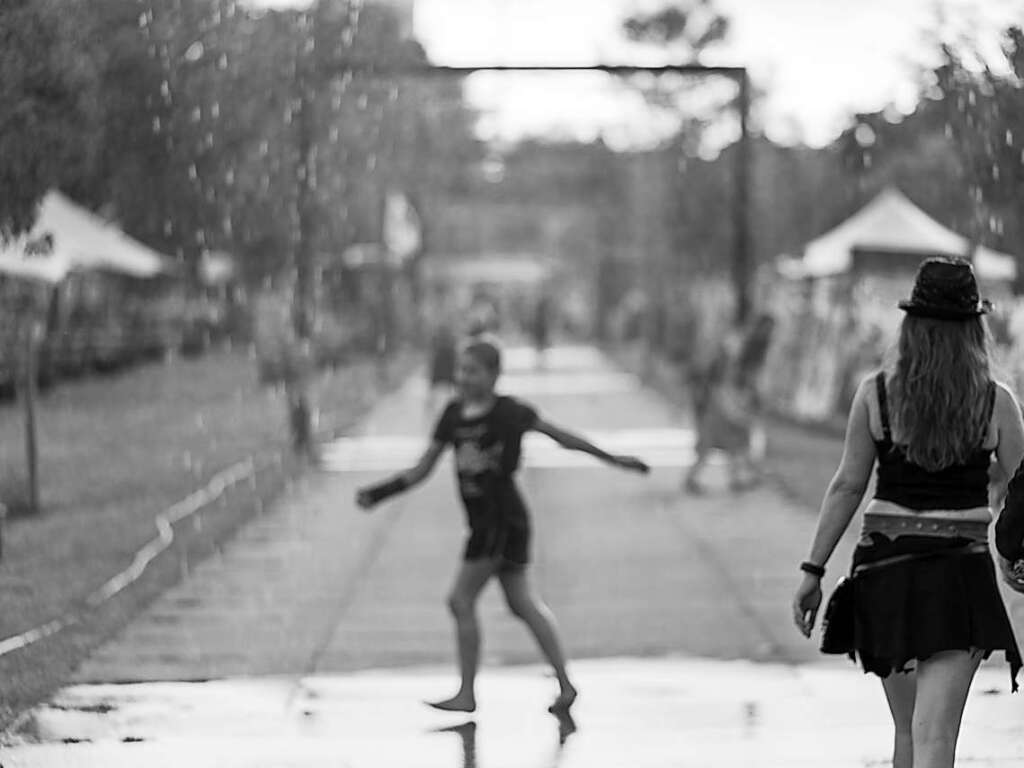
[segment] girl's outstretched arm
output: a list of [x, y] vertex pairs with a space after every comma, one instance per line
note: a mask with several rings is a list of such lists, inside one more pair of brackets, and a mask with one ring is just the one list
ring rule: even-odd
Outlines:
[[381, 482], [358, 490], [356, 499], [359, 506], [364, 509], [369, 509], [389, 497], [405, 491], [420, 483], [430, 475], [444, 451], [447, 444], [435, 440], [431, 442], [416, 465], [410, 469], [396, 474]]
[[548, 436], [564, 448], [587, 453], [609, 464], [626, 469], [646, 473], [650, 471], [647, 464], [635, 456], [616, 455], [610, 454], [578, 435], [538, 418], [533, 426], [534, 430]]

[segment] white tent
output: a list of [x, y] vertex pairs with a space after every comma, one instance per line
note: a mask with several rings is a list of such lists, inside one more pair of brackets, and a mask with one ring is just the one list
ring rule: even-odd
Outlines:
[[[800, 275], [806, 277], [825, 277], [849, 272], [853, 267], [858, 253], [890, 254], [895, 263], [904, 262], [911, 270], [925, 257], [939, 255], [955, 257], [967, 255], [971, 245], [968, 240], [939, 223], [919, 208], [897, 189], [890, 187], [840, 225], [808, 243], [799, 264], [787, 264], [787, 272], [798, 266]], [[1017, 271], [1015, 257], [984, 247], [978, 247], [973, 254], [974, 265], [980, 279], [988, 281], [1013, 281]]]
[[28, 234], [6, 245], [0, 244], [0, 273], [58, 283], [68, 272], [76, 270], [105, 270], [142, 278], [153, 277], [168, 270], [166, 261], [158, 253], [126, 235], [113, 225], [54, 190], [47, 193], [40, 205], [36, 223]]

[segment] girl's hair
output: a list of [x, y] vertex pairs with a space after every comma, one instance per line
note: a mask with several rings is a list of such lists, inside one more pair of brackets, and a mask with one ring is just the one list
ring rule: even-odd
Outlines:
[[907, 459], [931, 472], [962, 462], [984, 443], [988, 427], [988, 391], [991, 377], [988, 328], [981, 317], [960, 321], [950, 321], [907, 315], [903, 320], [899, 336], [895, 369], [891, 379], [893, 427], [904, 445]]
[[490, 372], [496, 376], [501, 373], [502, 361], [501, 351], [496, 341], [483, 337], [476, 337], [463, 347], [463, 353], [471, 356], [477, 362]]

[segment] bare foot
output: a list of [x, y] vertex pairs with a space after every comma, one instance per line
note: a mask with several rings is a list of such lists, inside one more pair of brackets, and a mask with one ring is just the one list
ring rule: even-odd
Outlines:
[[558, 720], [559, 724], [559, 745], [564, 746], [570, 736], [577, 731], [577, 726], [570, 713], [566, 711], [554, 713]]
[[463, 712], [470, 713], [476, 711], [476, 705], [475, 698], [470, 694], [463, 694], [461, 693], [450, 699], [434, 702], [424, 702], [429, 706], [438, 710], [450, 712]]
[[577, 690], [570, 686], [561, 691], [559, 695], [548, 709], [549, 712], [556, 715], [569, 712], [577, 698], [578, 694]]

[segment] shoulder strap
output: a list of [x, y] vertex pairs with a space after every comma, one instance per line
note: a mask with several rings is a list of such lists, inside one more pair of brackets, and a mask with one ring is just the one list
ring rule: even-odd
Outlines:
[[994, 381], [990, 381], [988, 385], [988, 391], [986, 415], [986, 425], [989, 425], [994, 415], [994, 410], [997, 391], [996, 388], [996, 384]]
[[876, 386], [879, 405], [880, 415], [883, 431], [883, 436], [886, 441], [891, 441], [891, 430], [889, 418], [885, 380], [885, 375], [884, 371], [880, 371], [876, 377]]

